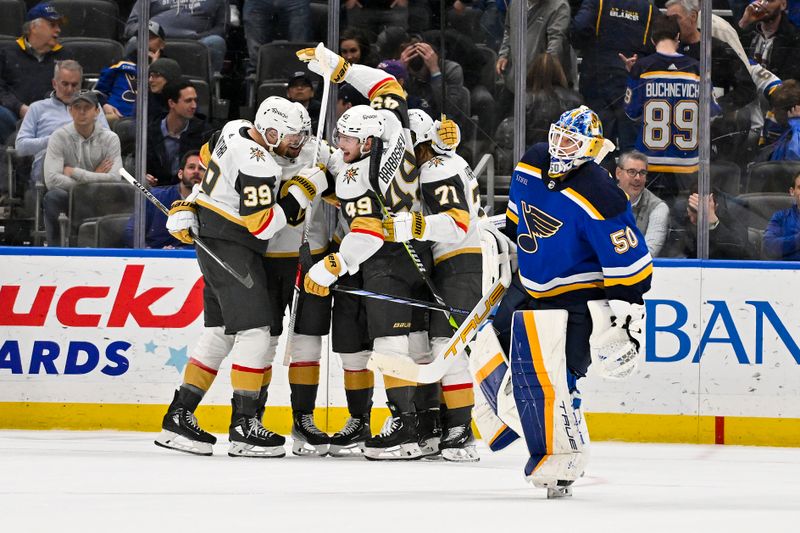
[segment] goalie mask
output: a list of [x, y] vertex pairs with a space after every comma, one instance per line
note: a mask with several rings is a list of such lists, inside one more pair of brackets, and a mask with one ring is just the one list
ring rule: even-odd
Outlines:
[[[303, 146], [310, 136], [311, 126], [310, 116], [302, 104], [290, 101], [282, 97], [272, 96], [262, 102], [256, 114], [254, 125], [270, 148], [275, 149], [285, 140], [289, 147], [297, 149]], [[271, 144], [266, 137], [268, 129], [274, 129], [277, 133], [277, 141]]]
[[549, 173], [550, 177], [561, 177], [571, 170], [588, 161], [592, 160], [600, 153], [604, 143], [602, 125], [599, 118], [592, 110], [585, 106], [580, 107], [563, 113], [555, 124], [551, 124], [548, 137], [549, 153], [551, 157]]
[[366, 105], [358, 105], [352, 107], [342, 114], [337, 122], [334, 140], [338, 147], [339, 135], [352, 137], [358, 139], [362, 155], [367, 153], [364, 149], [364, 144], [371, 136], [380, 137], [384, 132], [384, 120], [376, 110]]
[[433, 149], [438, 153], [442, 154], [453, 151], [458, 145], [460, 141], [460, 128], [454, 121], [445, 118], [443, 121], [435, 121], [427, 112], [417, 109], [411, 109], [408, 111], [409, 121], [409, 125], [412, 136], [414, 147], [424, 142], [430, 141]]

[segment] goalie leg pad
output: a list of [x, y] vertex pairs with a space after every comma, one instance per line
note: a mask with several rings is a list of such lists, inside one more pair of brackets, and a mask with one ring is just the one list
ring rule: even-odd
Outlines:
[[580, 434], [567, 379], [565, 347], [568, 315], [567, 310], [546, 310], [542, 311], [519, 311], [514, 313], [512, 321], [511, 352], [510, 356], [513, 391], [530, 457], [525, 469], [526, 478], [536, 486], [549, 488], [573, 481], [582, 475], [589, 455], [584, 453], [585, 441]]

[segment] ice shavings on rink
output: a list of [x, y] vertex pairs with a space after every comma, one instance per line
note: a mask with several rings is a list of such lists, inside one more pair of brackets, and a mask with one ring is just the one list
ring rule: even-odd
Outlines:
[[152, 443], [155, 433], [1, 431], [0, 436], [0, 532], [52, 532], [269, 532], [467, 532], [659, 532], [663, 531], [706, 532], [797, 531], [800, 515], [800, 449], [693, 445], [593, 443], [588, 475], [576, 482], [572, 499], [546, 501], [545, 492], [528, 486], [521, 477], [526, 453], [520, 444], [496, 455], [480, 444], [481, 462], [469, 464], [434, 462], [373, 463], [360, 459], [311, 458], [247, 459], [227, 457], [227, 439], [221, 435], [213, 457], [197, 457], [156, 448]]

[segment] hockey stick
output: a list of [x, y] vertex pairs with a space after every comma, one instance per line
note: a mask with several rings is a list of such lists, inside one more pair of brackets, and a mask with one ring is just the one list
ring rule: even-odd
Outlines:
[[[237, 272], [214, 253], [207, 246], [197, 235], [192, 235], [195, 243], [198, 246], [226, 271], [248, 289], [253, 287], [254, 283], [249, 272], [244, 277]], [[161, 211], [164, 215], [169, 216], [169, 210], [145, 187], [132, 176], [125, 168], [120, 168], [120, 175], [128, 182], [133, 185], [144, 194], [147, 199]]]
[[[287, 339], [284, 352], [283, 365], [289, 366], [291, 358], [291, 342], [294, 335], [294, 329], [298, 312], [298, 307], [304, 268], [306, 272], [312, 265], [313, 261], [308, 240], [312, 218], [312, 213], [318, 202], [318, 197], [324, 192], [320, 190], [306, 210], [301, 244], [299, 250], [297, 268], [290, 311]], [[328, 76], [323, 76], [323, 92], [316, 135], [316, 147], [311, 166], [313, 167], [317, 164], [328, 103], [330, 86], [330, 80]], [[318, 50], [322, 44], [317, 45]], [[318, 54], [321, 58], [324, 54]]]
[[443, 306], [437, 303], [401, 296], [374, 292], [347, 286], [336, 285], [329, 288], [332, 290], [343, 293], [392, 302], [400, 304], [440, 311], [446, 313], [458, 314], [466, 317], [471, 312], [462, 309], [452, 308], [448, 306]]
[[432, 383], [441, 379], [455, 358], [460, 352], [465, 350], [493, 309], [501, 300], [506, 290], [502, 281], [498, 279], [476, 305], [450, 339], [445, 349], [437, 354], [430, 364], [417, 364], [410, 358], [373, 352], [367, 366], [372, 370], [378, 370], [384, 374], [410, 381], [421, 383]]

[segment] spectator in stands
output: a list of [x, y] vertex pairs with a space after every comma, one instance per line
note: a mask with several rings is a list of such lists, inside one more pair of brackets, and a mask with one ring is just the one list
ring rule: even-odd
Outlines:
[[[568, 39], [568, 32], [570, 21], [570, 6], [567, 0], [528, 0], [526, 44], [527, 71], [532, 61], [541, 53], [548, 53], [558, 58], [565, 72], [569, 85], [573, 87], [576, 79], [576, 59]], [[498, 76], [504, 76], [505, 88], [499, 102], [501, 113], [505, 114], [509, 111], [513, 100], [514, 70], [511, 66], [514, 60], [511, 54], [511, 44], [517, 30], [517, 25], [511, 23], [512, 11], [509, 6], [506, 16], [503, 38], [495, 68]]]
[[5, 142], [8, 136], [15, 131], [17, 120], [24, 118], [31, 103], [46, 98], [52, 86], [51, 82], [56, 61], [73, 58], [58, 42], [63, 18], [50, 3], [43, 2], [30, 9], [23, 27], [23, 35], [17, 40], [15, 45], [7, 46], [0, 50], [0, 144]]
[[620, 188], [628, 195], [636, 221], [636, 225], [645, 237], [646, 244], [651, 256], [656, 257], [660, 254], [669, 230], [669, 208], [665, 202], [646, 189], [647, 177], [647, 155], [634, 150], [621, 153], [615, 173]]
[[163, 92], [170, 110], [163, 119], [154, 121], [148, 126], [147, 141], [147, 181], [152, 186], [162, 186], [174, 183], [180, 164], [180, 155], [191, 150], [199, 150], [208, 137], [209, 129], [204, 117], [197, 116], [197, 92], [190, 81], [180, 81], [166, 86]]
[[[192, 150], [187, 152], [181, 157], [180, 168], [177, 173], [178, 183], [168, 186], [151, 188], [151, 192], [164, 206], [171, 206], [174, 201], [186, 199], [191, 192], [194, 185], [201, 183], [205, 174], [205, 169], [202, 165], [199, 151]], [[149, 201], [146, 205], [145, 220], [145, 242], [147, 248], [191, 248], [193, 245], [187, 245], [176, 239], [167, 231], [166, 226], [167, 217]], [[124, 236], [124, 241], [127, 246], [133, 247], [134, 226], [136, 217], [132, 215], [125, 229]]]
[[394, 26], [389, 26], [379, 33], [376, 43], [379, 57], [390, 59], [399, 59], [401, 53], [410, 40], [410, 38], [405, 28]]
[[101, 111], [96, 93], [92, 91], [80, 91], [73, 96], [69, 106], [72, 122], [61, 127], [52, 134], [48, 143], [44, 164], [44, 178], [47, 191], [44, 197], [44, 213], [47, 242], [49, 246], [58, 246], [60, 242], [60, 231], [58, 221], [59, 214], [68, 211], [70, 189], [78, 183], [105, 181], [118, 181], [120, 177], [119, 171], [122, 166], [119, 140], [116, 134], [107, 129], [97, 128], [96, 123]]
[[364, 29], [378, 33], [385, 27], [389, 26], [408, 27], [408, 0], [345, 0], [342, 2], [346, 13], [347, 26]]
[[565, 74], [556, 57], [546, 53], [540, 53], [531, 64], [527, 74], [526, 129], [526, 142], [528, 146], [540, 142], [547, 142], [550, 125], [556, 121], [564, 111], [579, 107], [583, 102], [581, 95], [568, 87]]
[[[430, 107], [429, 115], [437, 117], [445, 112], [464, 129], [469, 120], [469, 109], [464, 84], [463, 69], [458, 63], [445, 59], [444, 64], [445, 73], [441, 73], [439, 56], [436, 50], [430, 43], [413, 40], [401, 51], [400, 61], [406, 68], [408, 72], [408, 82], [403, 86], [409, 94], [427, 102]], [[445, 84], [447, 102], [443, 102], [443, 84]]]
[[745, 30], [750, 41], [748, 56], [783, 80], [800, 78], [800, 63], [797, 59], [797, 55], [800, 50], [800, 31], [789, 19], [785, 12], [787, 5], [787, 0], [756, 0], [748, 5], [738, 23], [739, 27]]
[[[770, 160], [780, 161], [785, 160], [800, 160], [800, 83], [795, 80], [788, 80], [775, 90], [771, 97], [771, 115], [774, 120], [765, 123], [765, 130], [762, 134], [765, 142], [773, 141], [760, 150], [757, 160], [763, 161]], [[773, 126], [768, 130], [767, 125]]]
[[298, 71], [291, 75], [287, 83], [286, 98], [291, 101], [301, 103], [307, 110], [312, 122], [312, 131], [316, 131], [321, 106], [319, 101], [314, 98], [315, 93], [312, 81], [307, 72]]
[[[135, 116], [135, 110], [137, 83], [136, 49], [127, 58], [103, 69], [94, 89], [99, 93], [105, 115], [110, 123], [124, 117], [128, 118]], [[150, 64], [159, 59], [166, 44], [164, 29], [156, 21], [150, 21], [148, 25], [149, 29], [148, 56]]]
[[769, 259], [800, 261], [800, 208], [798, 202], [800, 198], [800, 173], [792, 178], [792, 183], [788, 192], [793, 199], [794, 204], [791, 208], [775, 212], [767, 227], [763, 237], [763, 249], [765, 257]]
[[254, 73], [257, 65], [258, 51], [261, 45], [272, 42], [281, 29], [285, 29], [286, 37], [291, 42], [302, 42], [311, 40], [311, 15], [310, 0], [245, 0], [242, 12], [244, 23], [244, 28], [249, 58], [248, 73]]
[[[226, 27], [229, 11], [228, 2], [224, 0], [193, 0], [189, 3], [184, 0], [150, 0], [150, 19], [157, 22], [163, 30], [167, 39], [186, 39], [200, 41], [210, 50], [211, 64], [213, 72], [221, 72], [227, 48], [226, 41]], [[129, 40], [126, 46], [126, 55], [136, 47], [135, 35], [138, 29], [138, 5], [140, 0], [137, 0], [126, 23], [124, 35]]]
[[[57, 129], [73, 121], [69, 108], [72, 98], [81, 89], [83, 72], [80, 64], [73, 60], [56, 61], [52, 83], [54, 91], [50, 97], [32, 103], [22, 122], [15, 141], [15, 148], [19, 156], [34, 156], [31, 177], [34, 182], [43, 183], [44, 176], [43, 165], [48, 142], [52, 133]], [[95, 125], [96, 129], [109, 128], [105, 117], [101, 112], [98, 117]]]
[[[726, 196], [722, 194], [712, 192], [708, 197], [707, 204], [709, 239], [709, 259], [752, 259], [749, 245], [747, 229], [740, 221], [730, 215], [727, 209]], [[686, 257], [697, 258], [697, 235], [698, 209], [700, 201], [695, 185], [687, 201], [685, 228], [683, 246], [683, 251]]]
[[362, 64], [373, 67], [378, 63], [372, 52], [371, 46], [367, 37], [362, 31], [356, 28], [347, 28], [342, 33], [339, 40], [340, 54], [345, 59], [353, 64]]
[[627, 76], [625, 65], [619, 54], [629, 57], [652, 53], [649, 31], [653, 16], [658, 13], [650, 0], [585, 0], [570, 27], [571, 44], [581, 52], [582, 61], [579, 66], [580, 78], [580, 91], [584, 98], [586, 105], [596, 112], [601, 120], [605, 136], [615, 142], [618, 149], [624, 151], [632, 148], [636, 138], [636, 126], [625, 114], [623, 102], [619, 95], [624, 95]]
[[351, 84], [343, 83], [338, 86], [338, 91], [336, 107], [336, 119], [338, 120], [344, 112], [356, 105], [369, 105], [369, 100], [365, 97], [356, 89]]
[[148, 83], [149, 90], [148, 99], [148, 122], [155, 120], [159, 120], [165, 116], [169, 110], [165, 96], [164, 91], [167, 85], [181, 81], [182, 77], [182, 70], [179, 64], [174, 60], [167, 58], [159, 58], [152, 63], [149, 68]]
[[[398, 82], [402, 87], [406, 88], [409, 78], [407, 69], [404, 63], [399, 60], [389, 59], [380, 62], [376, 67], [388, 73], [393, 75]], [[419, 109], [423, 110], [430, 115], [435, 116], [432, 107], [431, 102], [415, 94], [408, 93], [406, 97], [407, 103], [409, 109]]]

